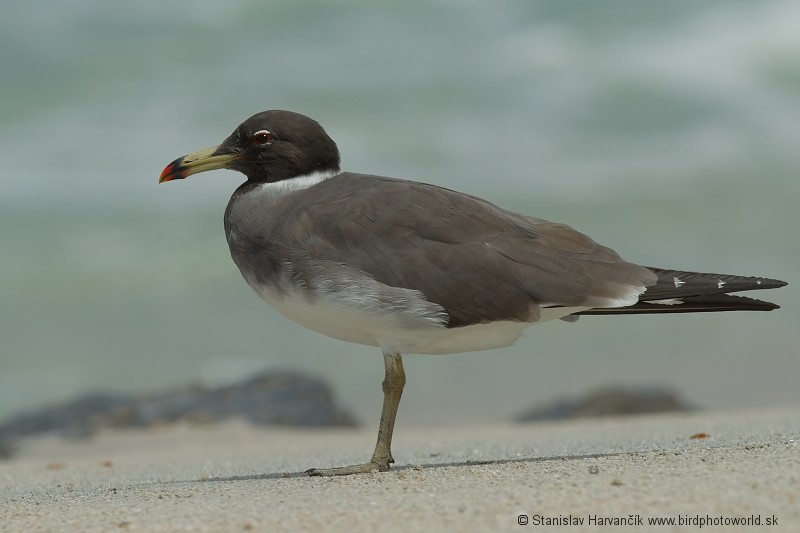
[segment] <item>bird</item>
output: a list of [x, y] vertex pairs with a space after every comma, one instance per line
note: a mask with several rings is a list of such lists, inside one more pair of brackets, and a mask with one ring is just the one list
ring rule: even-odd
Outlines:
[[231, 169], [247, 178], [233, 193], [224, 214], [224, 229], [231, 256], [248, 285], [280, 314], [308, 328], [339, 340], [380, 348], [384, 360], [383, 401], [376, 445], [371, 459], [363, 464], [306, 470], [311, 476], [332, 476], [387, 471], [394, 462], [391, 445], [397, 411], [406, 380], [403, 354], [446, 354], [509, 347], [529, 326], [555, 318], [572, 322], [585, 315], [617, 315], [778, 309], [776, 304], [729, 293], [783, 287], [787, 282], [769, 278], [696, 272], [644, 266], [623, 260], [619, 254], [569, 226], [508, 211], [482, 198], [430, 184], [387, 177], [341, 171], [339, 148], [318, 122], [300, 113], [273, 109], [255, 114], [240, 124], [221, 144], [175, 159], [160, 173], [159, 184], [216, 169]]

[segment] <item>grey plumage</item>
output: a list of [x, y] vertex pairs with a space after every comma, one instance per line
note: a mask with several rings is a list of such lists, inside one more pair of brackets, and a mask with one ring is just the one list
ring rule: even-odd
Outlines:
[[342, 173], [275, 204], [271, 209], [261, 209], [257, 202], [247, 208], [258, 212], [241, 213], [234, 221], [231, 214], [260, 184], [246, 183], [233, 195], [226, 216], [226, 233], [230, 235], [243, 220], [258, 221], [253, 227], [239, 229], [240, 237], [230, 244], [234, 260], [267, 283], [282, 270], [281, 260], [296, 265], [295, 280], [308, 284], [306, 267], [346, 263], [387, 286], [416, 290], [446, 311], [448, 328], [502, 320], [536, 322], [538, 305], [589, 306], [608, 306], [638, 294], [656, 281], [656, 275], [642, 267], [622, 260], [618, 254], [565, 225], [511, 213], [481, 199], [432, 185], [360, 174]]

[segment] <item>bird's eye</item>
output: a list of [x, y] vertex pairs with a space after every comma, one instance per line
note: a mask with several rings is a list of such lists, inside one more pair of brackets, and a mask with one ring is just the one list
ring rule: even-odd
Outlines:
[[273, 138], [272, 134], [266, 130], [260, 130], [252, 135], [251, 139], [253, 143], [260, 146], [264, 146], [270, 144]]

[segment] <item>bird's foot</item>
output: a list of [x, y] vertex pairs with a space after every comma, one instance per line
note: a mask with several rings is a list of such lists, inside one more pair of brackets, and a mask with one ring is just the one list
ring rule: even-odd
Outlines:
[[373, 460], [363, 464], [339, 467], [317, 469], [313, 468], [306, 471], [309, 476], [323, 476], [327, 477], [334, 476], [339, 476], [364, 473], [380, 472], [389, 470], [389, 463], [394, 461], [377, 461]]

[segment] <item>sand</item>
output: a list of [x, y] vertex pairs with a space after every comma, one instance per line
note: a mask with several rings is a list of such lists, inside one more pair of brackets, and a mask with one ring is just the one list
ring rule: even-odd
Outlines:
[[[393, 446], [397, 463], [391, 472], [336, 478], [310, 478], [299, 473], [308, 468], [361, 462], [370, 455], [376, 430], [308, 430], [252, 427], [240, 421], [207, 426], [178, 426], [105, 432], [85, 441], [50, 437], [26, 440], [15, 458], [0, 463], [0, 531], [433, 531], [572, 530], [611, 531], [698, 531], [700, 519], [712, 522], [746, 519], [761, 526], [704, 525], [701, 531], [800, 531], [800, 406], [753, 411], [672, 414], [517, 425], [507, 424], [424, 427], [405, 427], [400, 416]], [[654, 526], [647, 520], [664, 518], [690, 523], [683, 526]], [[582, 520], [583, 525], [562, 526]]]

